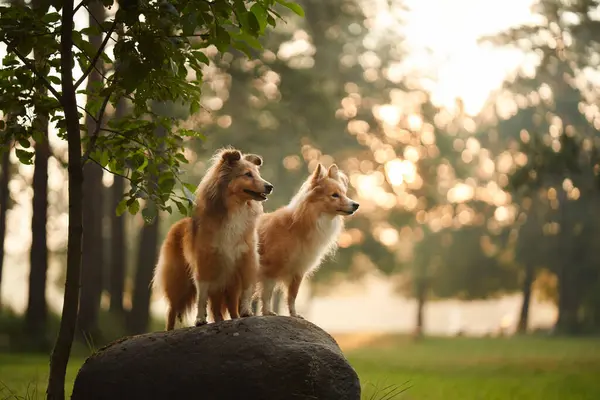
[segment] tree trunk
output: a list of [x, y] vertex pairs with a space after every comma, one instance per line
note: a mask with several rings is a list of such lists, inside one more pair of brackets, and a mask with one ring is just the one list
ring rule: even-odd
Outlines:
[[555, 328], [556, 333], [570, 335], [579, 333], [580, 325], [578, 313], [581, 302], [578, 284], [580, 266], [578, 265], [580, 256], [577, 250], [576, 244], [571, 236], [572, 228], [567, 199], [564, 190], [558, 190], [558, 197], [560, 206], [559, 211], [560, 230], [557, 238], [558, 242], [556, 247], [557, 253], [557, 258], [560, 262], [557, 275], [558, 279], [558, 317]]
[[123, 314], [123, 296], [124, 292], [126, 247], [125, 240], [125, 219], [124, 215], [116, 216], [116, 208], [118, 204], [123, 197], [124, 189], [124, 179], [115, 175], [111, 191], [112, 202], [110, 210], [111, 227], [110, 266], [110, 283], [109, 287], [110, 297], [110, 311], [114, 313]]
[[131, 334], [139, 334], [147, 331], [149, 323], [149, 309], [151, 292], [150, 287], [154, 267], [157, 258], [158, 248], [159, 219], [157, 217], [152, 224], [144, 224], [141, 234], [141, 238], [138, 252], [137, 265], [135, 277], [135, 284], [132, 299], [132, 307], [129, 319], [129, 330]]
[[[125, 266], [126, 254], [125, 231], [125, 215], [116, 216], [116, 209], [118, 204], [123, 197], [124, 189], [124, 180], [121, 176], [114, 175], [114, 179], [113, 184], [110, 190], [112, 200], [109, 212], [111, 224], [110, 251], [109, 289], [110, 297], [110, 312], [119, 314], [123, 314], [123, 297], [125, 285]], [[116, 115], [117, 118], [122, 117], [126, 112], [126, 105], [124, 99], [117, 104]]]
[[525, 275], [522, 288], [523, 298], [521, 309], [520, 316], [517, 328], [517, 332], [523, 334], [527, 333], [528, 325], [528, 320], [531, 298], [531, 291], [534, 278], [534, 268], [532, 262], [527, 262], [525, 266]]
[[[6, 233], [6, 219], [9, 202], [9, 189], [8, 185], [10, 180], [10, 151], [6, 150], [2, 156], [0, 174], [1, 172], [0, 181], [0, 288], [2, 281], [2, 276], [4, 260], [4, 244]], [[1, 292], [0, 290], [0, 310], [2, 309]]]
[[[90, 335], [95, 337], [98, 333], [98, 319], [102, 289], [102, 283], [104, 262], [103, 257], [103, 190], [102, 181], [103, 171], [99, 165], [92, 163], [88, 163], [83, 167], [84, 179], [84, 192], [88, 199], [83, 210], [83, 245], [79, 318], [78, 329], [86, 337]], [[104, 8], [101, 2], [95, 1], [89, 4], [89, 25], [94, 26], [99, 21], [104, 21]], [[93, 90], [103, 79], [97, 70], [93, 69], [87, 79], [87, 90]], [[89, 136], [97, 129], [96, 123], [90, 116], [86, 114], [86, 128]], [[100, 48], [103, 39], [100, 35], [90, 36], [90, 43], [96, 49]], [[102, 62], [98, 62], [97, 68], [102, 70]]]
[[88, 199], [83, 210], [83, 226], [84, 232], [83, 236], [81, 284], [78, 330], [85, 335], [96, 335], [98, 331], [98, 318], [102, 288], [103, 266], [103, 247], [102, 222], [103, 212], [102, 197], [103, 193], [102, 186], [102, 170], [97, 164], [87, 163], [84, 167], [84, 193]]
[[424, 308], [426, 300], [426, 282], [425, 278], [417, 278], [415, 290], [415, 297], [417, 304], [416, 318], [416, 322], [414, 334], [414, 337], [418, 338], [422, 337], [423, 333], [424, 325]]
[[50, 154], [50, 149], [47, 137], [47, 121], [40, 121], [41, 129], [45, 133], [43, 141], [35, 144], [35, 166], [33, 180], [33, 192], [32, 239], [30, 258], [30, 269], [28, 303], [25, 319], [25, 326], [29, 336], [44, 335], [46, 328], [47, 313], [46, 292], [46, 287], [48, 264], [47, 233], [48, 185], [48, 161]]
[[570, 274], [569, 268], [565, 265], [561, 265], [561, 269], [559, 274], [558, 287], [558, 317], [555, 329], [557, 333], [571, 335], [579, 333], [580, 323], [578, 314], [579, 308], [579, 301], [577, 292], [576, 281]]
[[81, 144], [79, 121], [73, 76], [72, 32], [74, 18], [73, 11], [74, 5], [72, 0], [65, 0], [62, 5], [61, 32], [61, 72], [62, 94], [61, 103], [64, 111], [67, 133], [68, 146], [69, 204], [69, 217], [66, 276], [65, 289], [61, 323], [56, 343], [51, 356], [47, 396], [47, 400], [64, 400], [65, 396], [64, 388], [66, 371], [76, 327], [79, 295], [82, 235], [83, 231], [82, 222], [82, 209], [83, 195], [82, 188], [83, 178]]
[[[36, 131], [41, 133], [43, 138], [40, 142], [35, 143], [35, 154], [33, 184], [32, 217], [32, 240], [30, 252], [30, 270], [29, 281], [28, 304], [25, 317], [25, 326], [27, 334], [31, 337], [38, 336], [45, 337], [47, 315], [46, 292], [46, 287], [48, 264], [47, 231], [48, 196], [48, 160], [50, 156], [50, 147], [48, 135], [48, 116], [38, 114], [33, 127]], [[34, 60], [36, 66], [45, 62], [39, 51], [34, 51]], [[47, 90], [42, 84], [35, 89], [38, 93], [46, 95]], [[34, 0], [31, 5], [37, 9], [41, 4], [41, 0]]]

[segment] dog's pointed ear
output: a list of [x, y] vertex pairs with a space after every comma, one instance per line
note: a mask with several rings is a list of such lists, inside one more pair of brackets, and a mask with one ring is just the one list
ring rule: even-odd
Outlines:
[[244, 159], [254, 164], [255, 165], [260, 167], [263, 163], [263, 161], [261, 157], [257, 155], [253, 154], [246, 154], [244, 157]]
[[322, 179], [325, 175], [324, 166], [320, 163], [319, 163], [313, 172], [311, 179], [311, 180], [312, 183], [316, 183]]
[[338, 171], [338, 180], [345, 188], [345, 190], [348, 190], [349, 186], [349, 179], [347, 175], [343, 172], [342, 171]]
[[339, 180], [339, 169], [336, 164], [332, 164], [329, 168], [327, 174], [328, 177], [335, 180]]
[[242, 154], [239, 150], [231, 149], [227, 149], [222, 152], [221, 155], [222, 160], [230, 164], [234, 163], [238, 161], [242, 158]]

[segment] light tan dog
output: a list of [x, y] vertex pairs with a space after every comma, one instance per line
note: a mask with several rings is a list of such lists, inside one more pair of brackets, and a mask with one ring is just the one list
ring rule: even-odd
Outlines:
[[[256, 223], [263, 210], [262, 203], [274, 187], [260, 176], [259, 169], [263, 160], [255, 154], [244, 154], [234, 149], [222, 149], [213, 156], [211, 166], [197, 188], [195, 209], [192, 217], [183, 219], [172, 226], [161, 248], [158, 262], [154, 273], [153, 286], [164, 295], [168, 304], [166, 330], [173, 330], [176, 318], [181, 321], [184, 314], [190, 311], [195, 303], [197, 307], [196, 326], [207, 323], [207, 307], [210, 294], [220, 298], [228, 287], [232, 288], [227, 293], [231, 300], [230, 315], [234, 317], [252, 315], [251, 302], [258, 264]], [[213, 311], [219, 308], [220, 304], [212, 304]], [[220, 318], [215, 314], [215, 321]]]
[[283, 283], [287, 288], [287, 301], [290, 316], [301, 317], [296, 310], [295, 301], [303, 278], [317, 269], [326, 255], [336, 250], [338, 237], [343, 228], [343, 216], [354, 214], [360, 205], [347, 197], [348, 179], [334, 163], [327, 171], [320, 163], [287, 206], [282, 207], [275, 211], [261, 216], [258, 223], [260, 264], [259, 270], [260, 294], [263, 315], [275, 315], [271, 308], [271, 299], [276, 283]]

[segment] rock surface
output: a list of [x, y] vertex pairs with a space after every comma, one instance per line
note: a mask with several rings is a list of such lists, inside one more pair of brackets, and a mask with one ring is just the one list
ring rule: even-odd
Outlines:
[[186, 399], [225, 400], [337, 400], [359, 400], [361, 391], [358, 376], [346, 360], [334, 339], [319, 327], [304, 320], [281, 316], [277, 317], [254, 317], [225, 321], [196, 328], [185, 328], [172, 331], [146, 334], [123, 339], [107, 346], [90, 357], [81, 368], [75, 381], [72, 399], [94, 400], [99, 399], [114, 400]]

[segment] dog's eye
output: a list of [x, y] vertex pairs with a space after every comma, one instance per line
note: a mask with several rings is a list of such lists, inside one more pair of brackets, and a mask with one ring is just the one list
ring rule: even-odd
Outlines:
[[337, 193], [335, 193], [331, 195], [333, 196], [331, 197], [335, 198], [339, 198], [339, 194]]
[[251, 172], [248, 172], [244, 174], [247, 178], [248, 177], [252, 178], [253, 176]]

